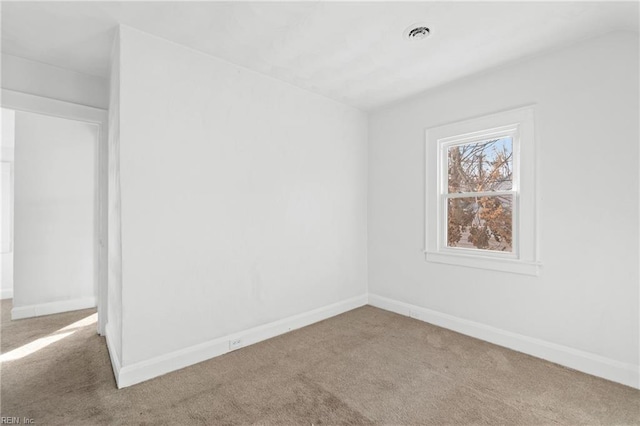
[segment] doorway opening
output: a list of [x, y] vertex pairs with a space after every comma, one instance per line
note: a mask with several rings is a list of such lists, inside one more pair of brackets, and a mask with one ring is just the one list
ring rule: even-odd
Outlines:
[[3, 299], [12, 299], [11, 319], [19, 319], [98, 307], [97, 332], [103, 336], [107, 320], [106, 273], [106, 143], [106, 111], [11, 91], [2, 90], [2, 183], [2, 255], [0, 291]]

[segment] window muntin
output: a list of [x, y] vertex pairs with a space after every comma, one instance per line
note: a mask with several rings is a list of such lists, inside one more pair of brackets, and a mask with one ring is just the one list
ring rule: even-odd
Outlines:
[[515, 135], [511, 132], [501, 135], [495, 135], [488, 138], [479, 138], [472, 141], [455, 141], [443, 143], [441, 147], [443, 166], [441, 179], [443, 192], [442, 196], [443, 218], [439, 221], [443, 226], [444, 237], [441, 244], [448, 249], [476, 250], [514, 254], [514, 213], [517, 183], [514, 171], [514, 155]]

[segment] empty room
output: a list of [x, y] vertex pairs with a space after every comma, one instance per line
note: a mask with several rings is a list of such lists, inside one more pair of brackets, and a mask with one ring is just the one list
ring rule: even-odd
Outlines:
[[1, 1], [1, 142], [0, 423], [46, 425], [318, 425], [365, 424], [388, 425], [640, 425], [640, 1], [486, 2], [195, 1], [191, 2]]

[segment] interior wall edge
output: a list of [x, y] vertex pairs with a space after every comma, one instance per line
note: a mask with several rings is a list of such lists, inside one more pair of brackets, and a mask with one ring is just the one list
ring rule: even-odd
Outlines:
[[606, 357], [554, 343], [501, 329], [478, 322], [469, 320], [415, 305], [369, 293], [369, 305], [415, 319], [520, 352], [589, 374], [635, 388], [640, 390], [640, 366], [622, 362]]
[[111, 51], [111, 66], [109, 91], [108, 128], [105, 155], [107, 165], [106, 170], [106, 186], [105, 211], [106, 277], [104, 283], [103, 293], [106, 313], [105, 335], [115, 377], [117, 382], [121, 363], [122, 343], [122, 299], [121, 234], [120, 230], [121, 222], [119, 170], [120, 164], [119, 148], [120, 132], [120, 82], [119, 78], [120, 66], [120, 33], [119, 28], [115, 34]]
[[12, 299], [13, 297], [13, 289], [3, 289], [1, 290], [0, 291], [0, 300], [8, 299]]
[[118, 353], [113, 341], [113, 335], [114, 331], [112, 326], [109, 325], [112, 323], [107, 323], [105, 327], [105, 336], [106, 344], [113, 372], [117, 387], [120, 388], [119, 383], [119, 379], [121, 367], [120, 360]]

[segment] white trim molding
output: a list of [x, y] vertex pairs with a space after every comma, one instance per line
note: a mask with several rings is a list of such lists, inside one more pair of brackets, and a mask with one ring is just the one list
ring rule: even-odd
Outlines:
[[[367, 293], [362, 295], [306, 312], [249, 329], [221, 337], [147, 360], [129, 365], [121, 366], [110, 348], [110, 354], [118, 388], [124, 388], [209, 359], [222, 355], [236, 349], [257, 343], [265, 340], [312, 324], [360, 307], [366, 305], [368, 301]], [[231, 349], [229, 343], [234, 340], [240, 340], [241, 344]], [[107, 330], [107, 343], [109, 347], [109, 334]]]
[[[536, 169], [539, 145], [536, 141], [534, 125], [534, 106], [526, 106], [481, 117], [430, 128], [425, 131], [425, 257], [427, 261], [462, 266], [537, 276], [540, 272], [539, 239], [537, 222], [539, 203], [536, 196], [538, 174]], [[447, 231], [447, 200], [453, 198], [494, 196], [502, 194], [512, 197], [512, 248], [510, 252], [475, 249], [448, 246]], [[449, 193], [447, 182], [447, 154], [450, 147], [502, 137], [508, 137], [512, 142], [513, 159], [512, 164], [512, 185], [509, 189], [484, 192], [473, 192]]]
[[13, 289], [4, 289], [0, 290], [0, 300], [11, 299], [13, 298]]
[[41, 304], [16, 307], [13, 307], [11, 311], [11, 319], [14, 320], [48, 315], [71, 311], [93, 308], [96, 307], [96, 297], [89, 297], [87, 298], [66, 300]]
[[373, 294], [369, 294], [369, 305], [410, 317], [498, 345], [586, 373], [629, 386], [640, 390], [640, 366], [619, 361], [609, 358], [573, 348], [501, 329], [495, 327], [403, 302]]
[[2, 101], [1, 100], [2, 107], [19, 111], [38, 113], [62, 118], [91, 123], [106, 124], [107, 110], [68, 102], [16, 91], [5, 89], [1, 89]]
[[479, 255], [467, 256], [460, 254], [451, 254], [443, 252], [437, 252], [426, 251], [426, 257], [427, 261], [438, 263], [475, 268], [486, 269], [532, 276], [538, 276], [542, 268], [541, 262], [527, 262], [514, 259], [490, 257], [484, 257]]

